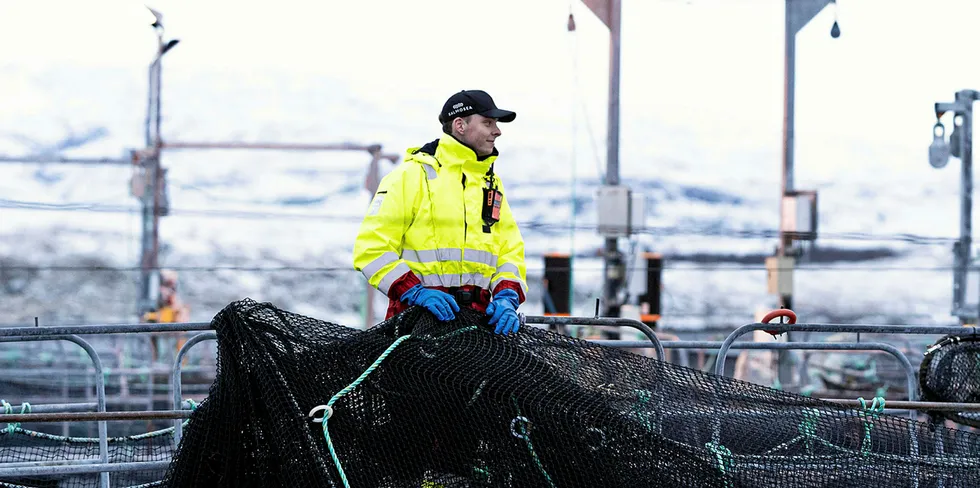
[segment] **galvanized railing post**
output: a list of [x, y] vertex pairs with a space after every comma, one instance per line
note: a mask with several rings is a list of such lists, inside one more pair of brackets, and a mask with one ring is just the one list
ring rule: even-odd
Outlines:
[[[172, 370], [171, 374], [173, 389], [173, 410], [180, 410], [183, 401], [181, 397], [182, 395], [181, 371], [183, 358], [189, 349], [196, 344], [205, 340], [209, 340], [216, 339], [216, 333], [212, 331], [194, 335], [184, 343], [177, 353]], [[174, 437], [175, 445], [179, 446], [182, 434], [183, 419], [176, 419], [174, 427]]]

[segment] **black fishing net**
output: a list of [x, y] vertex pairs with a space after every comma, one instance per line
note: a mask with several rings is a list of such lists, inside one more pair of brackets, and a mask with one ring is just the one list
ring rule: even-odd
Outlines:
[[[207, 400], [193, 413], [165, 480], [165, 486], [180, 487], [563, 487], [980, 487], [980, 439], [975, 435], [881, 413], [880, 409], [858, 410], [698, 371], [526, 326], [517, 336], [494, 335], [482, 314], [465, 308], [453, 322], [441, 323], [417, 306], [364, 332], [246, 300], [230, 304], [213, 319], [218, 338], [218, 373]], [[316, 406], [332, 405], [325, 427], [309, 417]]]
[[[99, 438], [59, 436], [28, 429], [15, 424], [0, 429], [0, 468], [15, 468], [27, 470], [40, 463], [63, 465], [69, 463], [76, 465], [100, 463]], [[167, 465], [175, 452], [171, 428], [135, 436], [111, 437], [107, 439], [107, 463], [155, 462], [159, 464], [155, 469], [113, 473], [109, 475], [110, 487], [117, 488], [141, 486], [150, 483], [159, 483], [166, 473]], [[100, 474], [25, 474], [17, 476], [0, 476], [0, 488], [95, 488], [100, 486]]]
[[[922, 400], [934, 402], [980, 403], [980, 336], [962, 336], [949, 335], [941, 339], [927, 349], [920, 367], [919, 378]], [[980, 427], [980, 412], [933, 411], [929, 413], [934, 420], [948, 419], [967, 426]]]

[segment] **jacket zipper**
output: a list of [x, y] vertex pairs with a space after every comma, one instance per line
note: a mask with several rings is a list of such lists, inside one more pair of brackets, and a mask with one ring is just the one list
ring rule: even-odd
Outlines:
[[[466, 242], [468, 229], [468, 225], [466, 207], [465, 195], [466, 175], [461, 170], [462, 176], [462, 180], [461, 178], [463, 192], [462, 199], [463, 206], [464, 229], [464, 237], [463, 244], [461, 250], [461, 259], [460, 264], [462, 269], [463, 264], [463, 260], [466, 247]], [[462, 275], [460, 275], [460, 283], [462, 283]]]

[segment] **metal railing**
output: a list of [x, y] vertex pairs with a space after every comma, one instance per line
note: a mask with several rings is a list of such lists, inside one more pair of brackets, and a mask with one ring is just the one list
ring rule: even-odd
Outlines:
[[[109, 473], [133, 471], [163, 470], [169, 466], [169, 461], [108, 462], [107, 421], [126, 420], [172, 419], [174, 444], [179, 446], [183, 424], [191, 415], [192, 403], [182, 400], [182, 362], [189, 350], [200, 342], [217, 339], [210, 323], [180, 323], [172, 324], [142, 323], [0, 328], [0, 342], [69, 341], [79, 345], [93, 362], [95, 376], [96, 402], [40, 405], [31, 408], [31, 412], [0, 414], [0, 422], [97, 421], [99, 426], [99, 454], [97, 459], [8, 463], [0, 463], [0, 477], [51, 475], [99, 474], [101, 487], [109, 487]], [[914, 368], [906, 355], [893, 345], [881, 342], [776, 342], [772, 343], [736, 342], [739, 337], [751, 331], [764, 330], [775, 335], [789, 331], [902, 334], [978, 334], [978, 328], [958, 327], [880, 325], [788, 324], [754, 323], [741, 326], [727, 336], [724, 341], [661, 341], [649, 326], [639, 321], [625, 318], [529, 316], [521, 314], [522, 323], [546, 325], [570, 325], [632, 327], [643, 334], [649, 341], [625, 341], [591, 340], [596, 344], [626, 348], [654, 348], [658, 360], [665, 360], [665, 349], [701, 349], [718, 350], [714, 373], [724, 376], [725, 360], [732, 349], [771, 350], [878, 351], [891, 355], [899, 361], [905, 373], [908, 385], [909, 401], [889, 401], [892, 409], [908, 409], [914, 419], [916, 410], [980, 411], [980, 404], [925, 402], [917, 401], [918, 395]], [[106, 412], [106, 389], [103, 364], [93, 345], [78, 336], [141, 333], [188, 332], [203, 331], [188, 338], [178, 351], [170, 371], [173, 388], [172, 410]], [[856, 408], [858, 400], [838, 399], [823, 399]]]
[[[107, 420], [140, 420], [158, 418], [186, 418], [190, 412], [172, 411], [106, 412], [105, 371], [100, 357], [91, 344], [78, 336], [83, 335], [105, 335], [127, 333], [181, 332], [210, 329], [210, 323], [180, 323], [176, 324], [140, 323], [136, 324], [103, 324], [68, 326], [20, 327], [0, 328], [0, 343], [44, 341], [68, 341], [79, 345], [87, 354], [94, 366], [96, 396], [95, 412], [77, 411], [92, 407], [89, 403], [38, 406], [38, 413], [0, 414], [0, 422], [42, 422], [76, 420], [89, 420], [98, 422], [98, 462], [90, 460], [39, 461], [35, 463], [0, 463], [0, 477], [16, 477], [46, 475], [99, 474], [101, 488], [109, 488], [109, 476], [110, 472], [166, 469], [170, 461], [135, 462], [129, 463], [109, 463]], [[178, 401], [175, 405], [181, 406], [183, 402]]]
[[527, 316], [519, 314], [522, 324], [557, 325], [611, 326], [614, 327], [630, 327], [638, 330], [642, 333], [649, 339], [657, 354], [657, 358], [661, 360], [665, 359], [665, 352], [661, 342], [652, 329], [644, 323], [637, 320], [626, 318], [580, 317], [548, 316]]
[[[889, 354], [897, 359], [902, 366], [906, 376], [908, 392], [910, 401], [917, 401], [917, 384], [916, 371], [906, 355], [893, 345], [885, 343], [863, 342], [836, 342], [832, 343], [798, 342], [787, 343], [783, 342], [766, 343], [750, 342], [732, 342], [727, 349], [762, 350], [809, 350], [832, 351], [877, 351]], [[718, 350], [716, 364], [716, 374], [724, 376], [724, 368], [727, 351], [721, 349], [725, 342], [711, 341], [663, 341], [661, 346], [666, 349], [713, 349]], [[595, 340], [591, 342], [612, 347], [625, 348], [634, 348], [651, 347], [644, 341]], [[910, 412], [910, 418], [916, 419], [915, 412]], [[719, 368], [722, 372], [718, 373]]]
[[[206, 340], [216, 340], [217, 336], [214, 331], [208, 331], [195, 335], [187, 340], [178, 351], [174, 363], [171, 375], [173, 388], [173, 403], [175, 411], [182, 402], [182, 386], [181, 377], [182, 361], [189, 349], [195, 345]], [[176, 420], [174, 426], [174, 440], [176, 445], [179, 445], [182, 435], [182, 430], [183, 424], [180, 420]]]

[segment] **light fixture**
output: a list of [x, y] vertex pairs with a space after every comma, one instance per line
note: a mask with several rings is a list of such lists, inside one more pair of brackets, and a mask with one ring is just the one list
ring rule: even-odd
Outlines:
[[840, 37], [841, 32], [838, 21], [838, 5], [836, 0], [832, 0], [833, 4], [834, 14], [834, 22], [831, 29], [831, 37], [835, 39]]
[[163, 15], [159, 12], [155, 10], [148, 6], [144, 6], [146, 10], [152, 15], [146, 19], [150, 21], [150, 25], [155, 28], [163, 28]]

